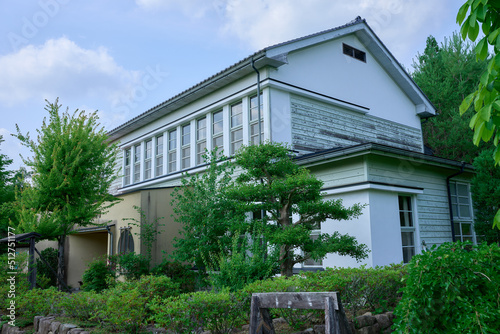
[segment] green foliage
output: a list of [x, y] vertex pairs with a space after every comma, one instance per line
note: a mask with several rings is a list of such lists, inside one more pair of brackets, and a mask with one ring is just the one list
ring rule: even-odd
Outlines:
[[480, 239], [490, 243], [500, 243], [500, 229], [492, 229], [492, 224], [495, 214], [500, 208], [500, 166], [495, 166], [491, 150], [483, 151], [475, 160], [474, 165], [476, 173], [472, 181], [472, 193], [474, 208], [474, 229], [477, 236], [481, 236]]
[[[204, 268], [207, 261], [215, 254], [226, 254], [231, 248], [232, 237], [246, 228], [244, 213], [237, 211], [233, 200], [227, 196], [227, 190], [232, 184], [232, 175], [234, 167], [215, 150], [204, 159], [210, 163], [204, 173], [190, 176], [186, 175], [182, 181], [182, 187], [175, 189], [172, 202], [176, 222], [182, 223], [181, 238], [175, 238], [175, 245], [174, 258], [179, 261], [193, 263], [200, 269]], [[214, 267], [214, 264], [209, 262], [209, 267]]]
[[[495, 147], [493, 155], [496, 164], [500, 163], [500, 40], [500, 3], [496, 0], [467, 0], [461, 7], [457, 15], [457, 21], [461, 26], [461, 34], [464, 41], [467, 37], [474, 42], [478, 36], [480, 27], [485, 36], [480, 39], [475, 48], [477, 59], [488, 61], [487, 69], [482, 74], [476, 91], [465, 97], [460, 107], [460, 113], [464, 114], [473, 103], [475, 113], [472, 117], [469, 124], [474, 131], [473, 141], [476, 146], [482, 141], [487, 142], [492, 140]], [[494, 226], [500, 229], [500, 210], [498, 210], [494, 218]], [[493, 49], [493, 55], [489, 58], [489, 49]]]
[[83, 291], [68, 295], [62, 298], [59, 303], [60, 308], [62, 309], [65, 315], [76, 318], [83, 321], [86, 320], [91, 319], [101, 307], [104, 301], [104, 299], [102, 295], [92, 291]]
[[93, 319], [98, 320], [102, 326], [110, 331], [114, 331], [130, 333], [136, 333], [146, 324], [148, 318], [152, 313], [149, 303], [153, 298], [164, 299], [179, 295], [179, 285], [167, 277], [155, 276], [142, 276], [139, 280], [128, 282], [121, 282], [112, 288], [102, 292], [100, 299], [102, 301], [101, 305], [93, 316]]
[[155, 242], [159, 234], [161, 233], [158, 228], [166, 225], [158, 223], [164, 217], [158, 217], [152, 220], [148, 219], [146, 213], [139, 207], [134, 205], [134, 209], [138, 212], [141, 218], [140, 220], [133, 218], [124, 218], [123, 221], [129, 221], [128, 225], [132, 225], [137, 227], [140, 229], [140, 233], [136, 233], [145, 246], [146, 250], [146, 257], [150, 263], [152, 257], [152, 249]]
[[402, 298], [395, 311], [396, 319], [394, 329], [399, 333], [498, 333], [500, 329], [500, 247], [496, 244], [473, 246], [469, 243], [447, 243], [422, 254], [414, 256], [407, 267], [408, 275]]
[[[356, 317], [360, 310], [370, 311], [374, 313], [380, 313], [394, 308], [401, 297], [400, 289], [404, 286], [404, 278], [406, 274], [406, 267], [400, 265], [372, 268], [328, 268], [324, 271], [306, 272], [290, 277], [278, 277], [252, 283], [237, 292], [241, 300], [248, 300], [245, 309], [250, 310], [249, 296], [253, 293], [278, 292], [339, 292], [341, 301], [348, 316], [352, 318]], [[277, 316], [283, 317], [291, 326], [297, 329], [302, 328], [309, 321], [320, 320], [324, 319], [324, 312], [312, 312], [308, 310], [276, 310], [271, 311]]]
[[[250, 240], [250, 235], [245, 236], [237, 236], [233, 237], [233, 244], [230, 254], [220, 255], [210, 262], [218, 265], [210, 271], [208, 279], [213, 288], [217, 290], [229, 289], [231, 291], [235, 291], [241, 289], [246, 285], [255, 281], [266, 279], [277, 273], [279, 269], [278, 260], [278, 253], [268, 248], [266, 243], [264, 243], [262, 239]], [[254, 231], [251, 235], [260, 235]]]
[[54, 286], [47, 289], [35, 289], [26, 291], [16, 299], [16, 314], [20, 317], [29, 319], [33, 319], [34, 316], [39, 315], [60, 314], [61, 312], [60, 303], [61, 299], [65, 297], [67, 293], [59, 292]]
[[114, 269], [108, 264], [106, 259], [97, 259], [89, 264], [83, 275], [82, 279], [83, 283], [82, 289], [85, 291], [91, 291], [100, 292], [103, 290], [108, 288], [110, 281], [115, 279], [116, 274]]
[[111, 184], [118, 177], [115, 170], [116, 162], [117, 146], [109, 143], [105, 129], [99, 126], [97, 112], [87, 114], [83, 111], [71, 114], [67, 111], [62, 113], [58, 112], [61, 107], [56, 99], [55, 103], [47, 103], [45, 109], [49, 114], [49, 119], [44, 119], [41, 129], [37, 129], [37, 140], [30, 138], [29, 134], [22, 134], [17, 124], [17, 137], [32, 153], [34, 157], [22, 160], [33, 172], [31, 183], [26, 185], [17, 196], [18, 201], [16, 214], [19, 221], [18, 232], [37, 232], [47, 239], [57, 239], [59, 244], [58, 274], [64, 278], [64, 245], [66, 236], [74, 231], [75, 226], [89, 226], [95, 218], [117, 202], [117, 198], [108, 193]]
[[16, 264], [18, 268], [16, 271], [15, 283], [11, 290], [10, 281], [7, 280], [13, 276], [9, 273], [13, 271], [9, 268], [9, 263], [8, 254], [6, 253], [4, 254], [0, 254], [0, 309], [5, 310], [9, 305], [11, 298], [7, 297], [14, 292], [15, 296], [14, 300], [17, 304], [17, 301], [22, 297], [23, 293], [29, 289], [29, 286], [27, 273], [22, 272], [22, 268], [25, 268], [27, 265], [27, 253], [20, 253], [16, 254]]
[[118, 267], [120, 275], [124, 275], [127, 280], [138, 280], [141, 276], [149, 274], [149, 259], [145, 256], [141, 254], [137, 254], [133, 252], [129, 252], [129, 253], [112, 256], [109, 259], [110, 263], [115, 264], [117, 269]]
[[179, 284], [182, 293], [194, 292], [196, 287], [197, 275], [194, 271], [192, 271], [190, 266], [181, 263], [176, 261], [172, 262], [168, 261], [164, 259], [159, 265], [152, 269], [151, 273], [154, 275], [163, 275], [168, 277], [174, 282]]
[[434, 37], [428, 36], [426, 47], [423, 54], [418, 54], [417, 59], [413, 64], [414, 71], [411, 76], [417, 84], [431, 101], [437, 110], [437, 115], [422, 123], [423, 133], [426, 145], [432, 148], [435, 155], [449, 159], [471, 163], [481, 150], [468, 139], [473, 133], [468, 126], [471, 116], [460, 117], [458, 109], [461, 102], [477, 85], [482, 72], [487, 66], [485, 61], [476, 62], [474, 49], [474, 45], [464, 42], [458, 34], [454, 33], [450, 38], [446, 38], [440, 47]]
[[[293, 159], [287, 147], [278, 143], [266, 143], [261, 145], [242, 147], [235, 156], [235, 164], [242, 169], [242, 173], [238, 175], [236, 183], [231, 189], [229, 193], [230, 198], [238, 201], [238, 207], [241, 212], [248, 212], [265, 211], [267, 216], [262, 219], [255, 219], [252, 223], [262, 225], [266, 242], [272, 247], [280, 251], [279, 259], [281, 275], [292, 276], [293, 266], [310, 258], [317, 260], [322, 258], [328, 253], [335, 253], [352, 256], [359, 260], [367, 257], [367, 246], [359, 245], [354, 237], [336, 232], [332, 235], [321, 233], [314, 241], [311, 237], [311, 232], [328, 219], [339, 220], [346, 220], [358, 217], [361, 213], [362, 205], [356, 204], [349, 208], [343, 207], [342, 200], [334, 200], [324, 201], [321, 194], [323, 182], [319, 180], [306, 169], [294, 163]], [[292, 215], [298, 216], [298, 220], [292, 221]]]
[[57, 283], [57, 279], [53, 272], [57, 272], [58, 256], [58, 251], [55, 249], [50, 247], [43, 250], [40, 254], [45, 259], [45, 263], [38, 257], [36, 261], [37, 279], [37, 284], [39, 284], [40, 278], [45, 277], [46, 283], [42, 285], [40, 283], [41, 288], [46, 288], [51, 286], [55, 287]]
[[[16, 137], [34, 154], [33, 158], [24, 160], [25, 164], [33, 169], [32, 187], [27, 187], [23, 193], [20, 211], [20, 230], [27, 232], [37, 232], [48, 238], [54, 238], [71, 233], [76, 223], [83, 227], [90, 224], [97, 215], [102, 213], [118, 200], [107, 192], [111, 184], [117, 176], [114, 170], [117, 149], [116, 145], [109, 145], [104, 128], [99, 128], [97, 113], [89, 113], [75, 111], [72, 115], [67, 111], [61, 114], [57, 99], [53, 104], [48, 102], [45, 109], [49, 114], [49, 120], [44, 119], [42, 126], [38, 131], [38, 136], [36, 140], [31, 139], [28, 134], [24, 135], [18, 130]], [[38, 214], [41, 214], [40, 219], [31, 219]]]
[[174, 333], [200, 333], [205, 330], [209, 330], [214, 334], [220, 334], [231, 333], [233, 329], [243, 325], [246, 321], [246, 311], [243, 306], [243, 302], [238, 300], [235, 296], [227, 291], [223, 291], [216, 293], [203, 291], [189, 294], [185, 294], [163, 300], [155, 298], [150, 306], [153, 312], [151, 319], [158, 325], [174, 331]]

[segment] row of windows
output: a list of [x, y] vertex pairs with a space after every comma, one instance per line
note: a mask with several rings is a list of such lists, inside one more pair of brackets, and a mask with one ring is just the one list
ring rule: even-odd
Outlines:
[[[203, 156], [207, 149], [219, 148], [226, 154], [232, 155], [244, 144], [249, 145], [258, 144], [264, 137], [264, 121], [262, 115], [263, 104], [261, 94], [260, 101], [261, 114], [259, 118], [259, 105], [257, 95], [231, 105], [227, 108], [229, 125], [225, 124], [224, 110], [220, 110], [207, 114], [203, 117], [169, 130], [125, 149], [124, 154], [124, 175], [123, 182], [124, 186], [200, 165], [205, 163]], [[229, 139], [229, 148], [225, 149], [224, 144], [227, 135]], [[245, 130], [248, 134], [248, 138], [244, 138]], [[243, 101], [247, 101], [248, 105], [244, 107]], [[164, 148], [164, 138], [167, 142]], [[247, 117], [243, 117], [245, 112]], [[244, 122], [245, 118], [249, 122]]]
[[[471, 201], [469, 187], [467, 184], [456, 182], [450, 182], [450, 186], [451, 202], [454, 221], [454, 227], [455, 239], [458, 241], [468, 241], [475, 243], [475, 235], [473, 229], [472, 202]], [[414, 214], [412, 206], [412, 197], [408, 196], [398, 196], [399, 205], [399, 209], [401, 233], [403, 260], [407, 264], [416, 253], [416, 227], [414, 221]]]

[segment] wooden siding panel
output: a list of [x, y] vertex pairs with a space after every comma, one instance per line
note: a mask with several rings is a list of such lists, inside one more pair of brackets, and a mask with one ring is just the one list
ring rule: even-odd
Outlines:
[[292, 128], [292, 144], [295, 149], [302, 152], [310, 152], [337, 147], [345, 147], [369, 142], [382, 144], [418, 152], [423, 151], [421, 130], [369, 115], [365, 115], [336, 107], [317, 101], [292, 95], [291, 100]]
[[428, 248], [435, 244], [439, 244], [452, 241], [448, 203], [445, 179], [446, 175], [441, 173], [435, 169], [422, 165], [412, 165], [408, 172], [401, 172], [400, 168], [401, 164], [392, 160], [380, 158], [372, 158], [368, 160], [368, 180], [376, 182], [382, 182], [406, 186], [423, 188], [423, 193], [416, 195], [417, 211], [417, 218], [420, 241], [424, 240]]

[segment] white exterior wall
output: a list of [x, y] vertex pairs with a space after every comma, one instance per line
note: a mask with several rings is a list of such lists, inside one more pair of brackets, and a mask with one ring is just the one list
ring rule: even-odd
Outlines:
[[[372, 226], [370, 212], [370, 207], [366, 206], [363, 210], [361, 216], [355, 220], [345, 221], [328, 220], [322, 224], [321, 232], [332, 234], [336, 231], [342, 234], [348, 234], [352, 236], [355, 236], [358, 243], [367, 245], [370, 250], [373, 246], [372, 231]], [[354, 258], [347, 256], [343, 256], [336, 254], [328, 254], [323, 260], [323, 267], [358, 267], [364, 264], [369, 266], [373, 266], [373, 254], [369, 253], [367, 259], [357, 262]], [[368, 204], [370, 200], [369, 192], [364, 190], [324, 196], [325, 200], [337, 199], [342, 198], [344, 206], [350, 206], [357, 203], [364, 204]]]
[[[416, 107], [401, 89], [353, 34], [334, 40], [289, 53], [287, 57], [289, 63], [271, 71], [271, 78], [281, 81], [325, 95], [369, 108], [369, 115], [378, 117], [416, 128], [420, 129], [420, 120], [416, 113]], [[345, 43], [362, 51], [366, 52], [366, 63], [343, 54], [342, 43]]]

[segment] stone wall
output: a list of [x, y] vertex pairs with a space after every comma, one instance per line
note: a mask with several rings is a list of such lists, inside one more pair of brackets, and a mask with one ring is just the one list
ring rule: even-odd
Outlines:
[[[35, 316], [34, 321], [34, 334], [52, 334], [56, 333], [61, 334], [89, 334], [89, 332], [75, 325], [71, 324], [63, 324], [55, 320], [55, 318], [51, 317]], [[7, 324], [4, 324], [1, 331], [1, 334], [24, 334], [26, 331], [21, 330], [17, 327], [13, 327]]]

